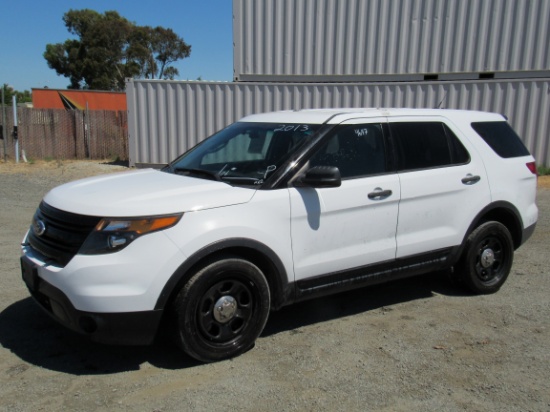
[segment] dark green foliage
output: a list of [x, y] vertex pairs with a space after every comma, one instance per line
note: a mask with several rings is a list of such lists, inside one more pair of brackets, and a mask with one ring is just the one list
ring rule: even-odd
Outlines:
[[[17, 103], [23, 103], [32, 102], [32, 97], [30, 91], [26, 90], [22, 92], [15, 90], [10, 86], [6, 84], [3, 84], [4, 94], [4, 104], [10, 106], [11, 106], [13, 101], [12, 98], [15, 94]], [[0, 103], [1, 105], [1, 98]]]
[[69, 88], [76, 89], [115, 90], [124, 90], [126, 77], [167, 78], [172, 79], [180, 73], [171, 64], [190, 55], [191, 46], [187, 44], [171, 30], [160, 27], [138, 26], [121, 16], [115, 11], [107, 11], [103, 14], [87, 9], [71, 10], [62, 17], [69, 32], [78, 38], [67, 40], [63, 43], [47, 44], [44, 56], [49, 66], [59, 74], [69, 78], [70, 82]]

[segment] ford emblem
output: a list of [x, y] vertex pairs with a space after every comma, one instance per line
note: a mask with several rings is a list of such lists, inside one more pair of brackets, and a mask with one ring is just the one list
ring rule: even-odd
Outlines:
[[38, 219], [34, 219], [32, 227], [33, 229], [34, 234], [37, 236], [41, 236], [45, 233], [46, 229], [46, 225], [45, 224], [42, 220]]

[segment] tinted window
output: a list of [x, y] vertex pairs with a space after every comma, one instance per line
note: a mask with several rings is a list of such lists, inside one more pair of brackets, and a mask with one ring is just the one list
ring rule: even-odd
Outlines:
[[310, 166], [335, 166], [339, 168], [342, 178], [351, 178], [381, 173], [386, 172], [385, 149], [381, 124], [362, 124], [360, 125], [354, 125], [342, 126], [337, 129], [334, 135], [329, 138], [310, 159]]
[[391, 134], [395, 142], [398, 159], [399, 170], [413, 170], [447, 166], [451, 165], [468, 163], [469, 159], [469, 154], [460, 141], [445, 124], [437, 122], [397, 122], [395, 123], [390, 123]]
[[503, 121], [499, 121], [497, 122], [482, 122], [472, 123], [473, 128], [498, 155], [504, 158], [519, 157], [529, 155], [529, 152], [523, 144], [519, 137], [508, 123]]

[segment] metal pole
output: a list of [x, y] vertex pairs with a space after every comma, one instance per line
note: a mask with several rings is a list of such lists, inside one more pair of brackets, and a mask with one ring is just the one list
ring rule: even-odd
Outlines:
[[5, 136], [6, 130], [7, 130], [6, 125], [6, 117], [4, 99], [4, 86], [2, 85], [1, 97], [2, 99], [2, 120], [3, 136], [4, 156], [4, 162], [7, 162], [7, 136]]
[[19, 163], [19, 148], [18, 131], [17, 110], [17, 104], [16, 97], [14, 94], [12, 99], [13, 109], [13, 116], [14, 122], [13, 131], [15, 147], [15, 157], [16, 163]]
[[88, 153], [88, 158], [92, 157], [91, 156], [91, 152], [90, 143], [91, 139], [90, 136], [89, 117], [89, 110], [88, 101], [86, 101], [85, 118], [86, 137], [87, 141]]

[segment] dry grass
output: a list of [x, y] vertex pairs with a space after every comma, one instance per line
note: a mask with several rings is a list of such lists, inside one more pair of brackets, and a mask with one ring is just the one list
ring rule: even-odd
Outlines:
[[68, 175], [76, 179], [99, 174], [128, 170], [127, 167], [112, 164], [109, 160], [92, 160], [88, 161], [78, 160], [59, 160], [45, 161], [41, 160], [30, 163], [20, 162], [20, 163], [0, 161], [0, 174], [12, 174], [17, 173], [27, 175], [41, 175], [45, 174], [58, 175]]
[[538, 181], [538, 187], [541, 188], [549, 189], [550, 187], [550, 175], [547, 175], [543, 176], [539, 176]]

